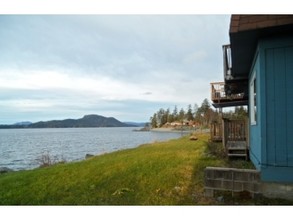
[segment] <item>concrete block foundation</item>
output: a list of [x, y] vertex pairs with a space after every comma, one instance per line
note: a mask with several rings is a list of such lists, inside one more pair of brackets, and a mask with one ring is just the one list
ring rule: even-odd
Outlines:
[[205, 196], [209, 197], [213, 197], [215, 191], [231, 191], [232, 193], [237, 192], [241, 192], [245, 191], [250, 192], [252, 196], [257, 195], [262, 195], [269, 198], [281, 198], [291, 200], [293, 200], [293, 184], [282, 184], [278, 183], [262, 182], [260, 178], [260, 172], [256, 170], [248, 169], [225, 168], [223, 167], [207, 167], [205, 170]]

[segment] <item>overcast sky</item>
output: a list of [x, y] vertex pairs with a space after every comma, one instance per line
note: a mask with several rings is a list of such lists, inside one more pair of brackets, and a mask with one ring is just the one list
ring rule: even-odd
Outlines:
[[228, 32], [229, 28], [230, 15], [98, 15], [94, 16], [86, 15], [81, 16], [59, 15], [0, 15], [0, 124], [9, 124], [21, 121], [29, 121], [36, 122], [42, 120], [73, 118], [80, 118], [86, 114], [97, 114], [116, 118], [121, 121], [146, 121], [160, 108], [169, 108], [173, 110], [174, 106], [186, 109], [188, 104], [201, 104], [204, 98], [210, 99], [210, 82], [223, 80], [222, 51], [222, 45], [229, 42]]

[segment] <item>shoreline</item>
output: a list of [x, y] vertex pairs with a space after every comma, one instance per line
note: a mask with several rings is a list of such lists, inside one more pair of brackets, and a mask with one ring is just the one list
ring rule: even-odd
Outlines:
[[[136, 148], [143, 144], [150, 144], [154, 142], [154, 140], [159, 141], [165, 141], [176, 138], [181, 135], [178, 131], [169, 132], [170, 129], [166, 129], [166, 133], [171, 133], [169, 135], [162, 133], [157, 133], [142, 135], [142, 137], [146, 136], [146, 138], [141, 138], [137, 139], [137, 134], [131, 132], [136, 132], [131, 128], [138, 128], [136, 127], [132, 127], [126, 128], [127, 133], [123, 132], [119, 132], [116, 134], [121, 136], [108, 136], [113, 138], [115, 137], [120, 139], [127, 140], [127, 144], [121, 144], [115, 140], [110, 143], [104, 145], [99, 143], [102, 141], [97, 139], [98, 142], [93, 142], [96, 146], [95, 148], [91, 148], [91, 142], [86, 142], [89, 147], [84, 147], [80, 153], [80, 154], [73, 155], [67, 150], [66, 152], [66, 147], [75, 150], [75, 144], [68, 145], [61, 142], [60, 144], [59, 151], [54, 151], [58, 145], [51, 144], [54, 147], [48, 147], [44, 150], [40, 150], [36, 147], [32, 147], [34, 156], [30, 158], [24, 153], [18, 160], [12, 159], [16, 156], [5, 157], [1, 154], [0, 161], [1, 159], [0, 168], [0, 174], [12, 171], [13, 172], [21, 171], [26, 170], [33, 170], [38, 168], [43, 165], [42, 162], [44, 156], [55, 163], [67, 161], [65, 163], [81, 161], [85, 160], [87, 154], [97, 156], [104, 154], [127, 149]], [[89, 133], [87, 130], [83, 131], [83, 129], [90, 129], [90, 133], [96, 134], [95, 139], [100, 137], [99, 133], [95, 129], [97, 128], [76, 128], [79, 130], [73, 130], [70, 128], [60, 128], [64, 129], [65, 133], [62, 133], [62, 138], [65, 135], [73, 136], [71, 134], [77, 135], [82, 134], [85, 132]], [[32, 137], [23, 132], [29, 131], [29, 134], [35, 134], [35, 130], [40, 130], [43, 135], [49, 132], [45, 129], [30, 129], [28, 130], [24, 129], [18, 130], [20, 137], [24, 136], [23, 133], [27, 137]], [[25, 148], [20, 145], [13, 149], [13, 154], [16, 154], [18, 152], [24, 152], [20, 150]], [[21, 137], [18, 142], [19, 143], [26, 143]], [[41, 143], [47, 143], [47, 139], [43, 139], [45, 140]], [[35, 146], [35, 141], [32, 141], [31, 144]], [[106, 134], [107, 133], [112, 130], [105, 130]], [[113, 129], [111, 128], [98, 128], [101, 129]], [[56, 129], [54, 128], [49, 128], [51, 133], [51, 129]], [[184, 136], [189, 133], [183, 133]], [[8, 146], [9, 142], [4, 145]], [[149, 136], [155, 138], [148, 138]], [[23, 146], [29, 146], [28, 144]], [[5, 130], [5, 134], [7, 133]]]
[[194, 133], [208, 133], [211, 131], [208, 129], [182, 129], [182, 130], [179, 128], [175, 129], [177, 128], [153, 128], [151, 129], [150, 130], [150, 131], [155, 132], [166, 132], [183, 133], [187, 133], [185, 134], [191, 133], [189, 134]]
[[149, 130], [152, 132], [167, 132], [182, 133], [189, 133], [192, 131], [188, 130], [180, 130], [172, 128], [153, 128]]
[[[190, 129], [182, 128], [184, 129], [178, 128], [153, 128], [155, 129], [150, 129], [149, 131], [158, 133], [174, 133], [181, 134], [181, 136], [183, 136], [190, 135], [195, 133], [197, 134], [201, 134], [206, 133], [204, 130], [198, 129], [195, 130], [194, 128]], [[69, 158], [65, 158], [66, 163], [70, 162], [74, 162], [86, 160], [88, 158], [86, 158], [89, 153], [89, 155], [98, 156], [107, 153], [111, 153], [117, 151], [133, 148], [137, 148], [138, 147], [142, 144], [144, 144], [145, 143], [141, 143], [131, 147], [125, 147], [121, 148], [119, 147], [114, 150], [112, 150], [108, 149], [108, 151], [98, 152], [95, 153], [90, 151], [86, 151], [84, 152], [85, 154], [78, 158], [71, 159]], [[33, 170], [38, 168], [43, 165], [42, 164], [38, 164], [35, 166], [27, 166], [19, 168], [14, 166], [18, 164], [14, 164], [13, 166], [8, 166], [5, 164], [2, 165], [0, 165], [0, 174], [8, 172], [14, 172], [26, 170]], [[47, 155], [53, 158], [55, 155]], [[150, 144], [153, 142], [151, 141], [150, 142], [146, 142]], [[36, 155], [36, 159], [38, 159], [38, 155]], [[42, 153], [39, 154], [42, 155]]]

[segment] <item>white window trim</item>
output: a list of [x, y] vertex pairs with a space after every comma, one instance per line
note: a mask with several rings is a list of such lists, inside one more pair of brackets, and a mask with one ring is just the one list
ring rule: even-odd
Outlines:
[[258, 104], [255, 99], [255, 97], [254, 97], [257, 91], [255, 91], [256, 77], [256, 71], [254, 70], [249, 86], [249, 104], [250, 124], [252, 125], [256, 125], [257, 123], [257, 104]]

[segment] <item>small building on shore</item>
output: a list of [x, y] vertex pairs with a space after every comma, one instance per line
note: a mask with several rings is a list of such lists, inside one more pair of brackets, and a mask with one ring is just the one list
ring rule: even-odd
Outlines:
[[249, 114], [248, 127], [248, 136], [249, 157], [257, 169], [260, 173], [260, 180], [268, 185], [267, 191], [273, 191], [277, 196], [278, 192], [286, 190], [285, 194], [290, 194], [293, 200], [293, 97], [293, 15], [232, 15], [231, 18], [229, 34], [230, 36], [230, 45], [223, 45], [224, 65], [224, 82], [216, 83], [211, 83], [211, 95], [214, 107], [219, 108], [234, 106], [247, 105]]

